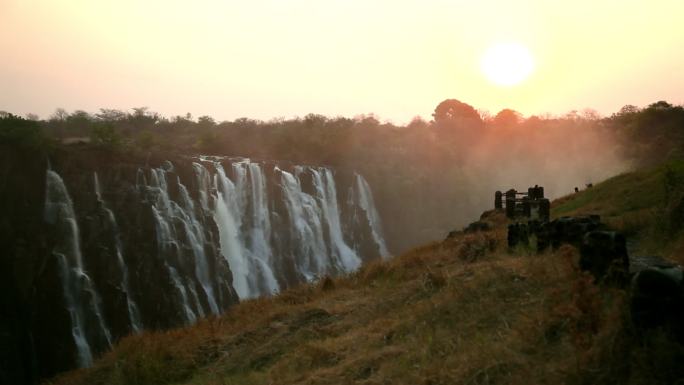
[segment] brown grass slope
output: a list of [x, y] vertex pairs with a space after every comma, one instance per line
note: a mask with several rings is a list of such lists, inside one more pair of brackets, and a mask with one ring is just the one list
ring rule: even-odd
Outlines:
[[574, 268], [575, 251], [566, 247], [553, 254], [529, 255], [523, 250], [511, 256], [504, 249], [505, 231], [500, 227], [492, 232], [462, 235], [444, 242], [424, 246], [386, 263], [375, 263], [348, 277], [324, 280], [318, 284], [290, 290], [272, 298], [248, 301], [235, 307], [222, 317], [203, 321], [193, 327], [127, 337], [91, 369], [72, 372], [56, 380], [55, 384], [377, 384], [439, 384], [542, 383], [557, 384], [587, 371], [600, 370], [591, 348], [599, 341], [615, 339], [614, 333], [601, 333], [603, 325], [617, 322], [615, 308], [621, 304], [623, 295], [619, 292], [601, 292]]
[[[497, 212], [483, 218], [494, 225], [493, 231], [463, 235], [426, 245], [391, 260], [368, 265], [352, 275], [294, 288], [274, 297], [245, 301], [221, 317], [204, 320], [194, 326], [165, 332], [150, 332], [125, 338], [90, 369], [74, 371], [53, 380], [51, 384], [129, 384], [133, 385], [178, 384], [527, 384], [671, 384], [684, 378], [682, 348], [657, 334], [647, 341], [637, 338], [628, 322], [625, 291], [595, 285], [590, 277], [577, 269], [577, 251], [569, 246], [538, 255], [525, 248], [506, 250], [505, 218]], [[572, 210], [582, 211], [571, 203], [582, 195], [559, 202]]]

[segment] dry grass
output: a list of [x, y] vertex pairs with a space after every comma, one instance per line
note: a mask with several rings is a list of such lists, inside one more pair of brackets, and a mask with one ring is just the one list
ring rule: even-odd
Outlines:
[[[577, 251], [568, 246], [539, 255], [521, 247], [510, 253], [506, 248], [506, 218], [493, 210], [480, 218], [494, 226], [491, 231], [460, 235], [414, 249], [387, 262], [372, 262], [350, 276], [338, 278], [325, 277], [317, 283], [294, 288], [274, 297], [243, 302], [219, 318], [205, 320], [192, 327], [125, 338], [90, 369], [74, 371], [54, 380], [53, 384], [153, 385], [158, 384], [218, 385], [235, 384], [474, 384], [673, 384], [684, 379], [684, 349], [664, 336], [638, 337], [629, 326], [625, 291], [596, 286], [590, 277], [577, 268]], [[642, 241], [668, 239], [670, 243], [658, 246], [684, 256], [684, 237], [654, 237], [658, 214], [665, 207], [662, 180], [667, 168], [653, 171], [621, 175], [584, 192], [554, 201], [554, 215], [600, 213], [608, 224]], [[684, 182], [684, 164], [674, 166]]]
[[316, 284], [291, 289], [273, 298], [248, 301], [234, 307], [222, 317], [205, 320], [192, 327], [128, 337], [97, 362], [94, 368], [72, 372], [54, 380], [54, 384], [300, 384], [478, 384], [565, 383], [586, 377], [600, 360], [605, 339], [614, 338], [620, 328], [615, 316], [621, 293], [600, 291], [575, 268], [575, 250], [565, 249], [539, 256], [509, 255], [505, 250], [505, 231], [500, 223], [493, 231], [466, 235], [420, 247], [390, 261], [371, 263], [350, 276], [334, 279], [327, 277]]
[[553, 202], [552, 209], [552, 216], [599, 214], [604, 222], [614, 229], [622, 232], [630, 238], [632, 253], [644, 255], [661, 255], [679, 262], [684, 262], [679, 245], [684, 244], [684, 161], [675, 160], [652, 169], [626, 173], [609, 179], [581, 192], [563, 197]]

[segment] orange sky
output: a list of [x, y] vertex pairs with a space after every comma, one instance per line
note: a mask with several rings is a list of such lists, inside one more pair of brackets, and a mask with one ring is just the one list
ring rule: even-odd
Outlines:
[[[0, 109], [20, 114], [36, 113], [45, 118], [58, 107], [96, 112], [99, 107], [126, 109], [142, 105], [168, 116], [190, 112], [195, 116], [208, 114], [220, 121], [244, 116], [262, 119], [299, 116], [312, 112], [333, 116], [375, 113], [381, 118], [403, 124], [416, 114], [428, 118], [437, 103], [446, 98], [456, 98], [493, 113], [507, 106], [527, 114], [558, 113], [591, 107], [607, 115], [625, 104], [644, 105], [661, 99], [684, 104], [684, 0], [597, 0], [457, 1], [435, 0], [243, 0], [0, 0]], [[522, 44], [532, 52], [537, 68], [529, 79], [514, 87], [501, 87], [489, 83], [480, 71], [481, 56], [491, 45], [510, 42]]]

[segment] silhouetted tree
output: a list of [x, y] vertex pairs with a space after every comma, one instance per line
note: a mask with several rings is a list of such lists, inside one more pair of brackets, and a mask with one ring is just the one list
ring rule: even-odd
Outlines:
[[63, 108], [57, 108], [54, 113], [50, 116], [50, 120], [65, 121], [68, 117], [68, 112]]
[[101, 108], [99, 113], [96, 114], [96, 116], [99, 120], [107, 122], [118, 122], [122, 121], [126, 119], [126, 113], [120, 110], [114, 109], [109, 109]]
[[107, 122], [105, 123], [98, 123], [93, 125], [90, 135], [92, 143], [102, 147], [108, 150], [117, 150], [121, 148], [122, 144], [122, 138], [121, 136], [114, 127], [112, 123]]
[[520, 113], [514, 110], [510, 109], [503, 109], [495, 115], [495, 116], [492, 120], [492, 124], [499, 126], [513, 126], [518, 124], [522, 121], [523, 117]]
[[65, 134], [73, 136], [84, 136], [88, 135], [92, 124], [93, 119], [90, 114], [82, 110], [77, 110], [72, 113], [66, 117], [65, 124], [67, 133]]
[[582, 119], [586, 120], [597, 121], [601, 119], [601, 116], [599, 112], [594, 109], [590, 108], [585, 108], [584, 110], [583, 108], [581, 115]]
[[455, 99], [447, 99], [435, 106], [435, 111], [432, 115], [436, 123], [445, 122], [473, 122], [482, 123], [482, 118], [475, 108], [469, 104], [467, 104]]
[[430, 125], [423, 118], [419, 116], [415, 116], [410, 122], [407, 126], [408, 129], [414, 129], [412, 130], [420, 129], [424, 129], [428, 127]]
[[215, 126], [216, 124], [215, 120], [210, 116], [204, 115], [205, 116], [200, 116], [197, 123], [199, 127], [204, 128], [210, 128]]
[[128, 126], [126, 128], [126, 133], [128, 134], [132, 133], [128, 131], [138, 132], [147, 129], [151, 129], [159, 120], [159, 115], [155, 112], [150, 112], [148, 107], [138, 107], [133, 109], [132, 107], [133, 113], [127, 115]]

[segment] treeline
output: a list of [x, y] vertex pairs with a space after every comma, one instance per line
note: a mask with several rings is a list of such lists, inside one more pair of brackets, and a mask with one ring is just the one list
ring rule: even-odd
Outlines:
[[4, 142], [40, 145], [61, 143], [72, 144], [85, 142], [111, 150], [180, 152], [239, 156], [330, 164], [362, 163], [399, 156], [408, 160], [431, 163], [445, 161], [452, 164], [468, 157], [474, 147], [492, 135], [500, 135], [513, 146], [533, 137], [541, 130], [582, 130], [589, 128], [613, 135], [618, 140], [620, 155], [639, 164], [659, 162], [670, 157], [684, 156], [684, 107], [660, 101], [643, 108], [628, 105], [609, 117], [601, 117], [593, 111], [573, 112], [557, 117], [525, 117], [513, 110], [505, 109], [491, 116], [455, 99], [450, 99], [438, 104], [429, 122], [417, 117], [406, 126], [380, 122], [374, 115], [351, 118], [340, 117], [332, 118], [314, 114], [299, 118], [264, 121], [242, 118], [233, 121], [217, 122], [209, 115], [193, 119], [190, 114], [166, 118], [143, 107], [125, 111], [105, 109], [93, 114], [83, 111], [68, 112], [60, 108], [46, 120], [36, 120], [34, 114], [25, 119], [7, 112], [0, 112], [0, 141]]
[[103, 109], [93, 114], [82, 111], [69, 112], [59, 109], [46, 120], [31, 120], [0, 112], [0, 141], [49, 148], [74, 149], [80, 146], [95, 147], [132, 156], [154, 153], [224, 155], [351, 168], [362, 172], [372, 186], [389, 233], [397, 251], [422, 241], [431, 240], [471, 219], [490, 206], [493, 190], [542, 184], [553, 197], [572, 192], [574, 187], [601, 180], [633, 166], [651, 165], [671, 158], [684, 156], [684, 108], [661, 101], [642, 108], [628, 105], [609, 117], [602, 117], [593, 111], [571, 112], [562, 116], [524, 116], [508, 108], [493, 115], [482, 113], [471, 106], [452, 98], [437, 104], [430, 122], [417, 117], [404, 127], [382, 122], [372, 115], [352, 118], [337, 117], [333, 118], [312, 114], [299, 118], [262, 121], [244, 118], [221, 123], [206, 115], [195, 119], [189, 115], [166, 118], [145, 108], [135, 108], [130, 111]]

